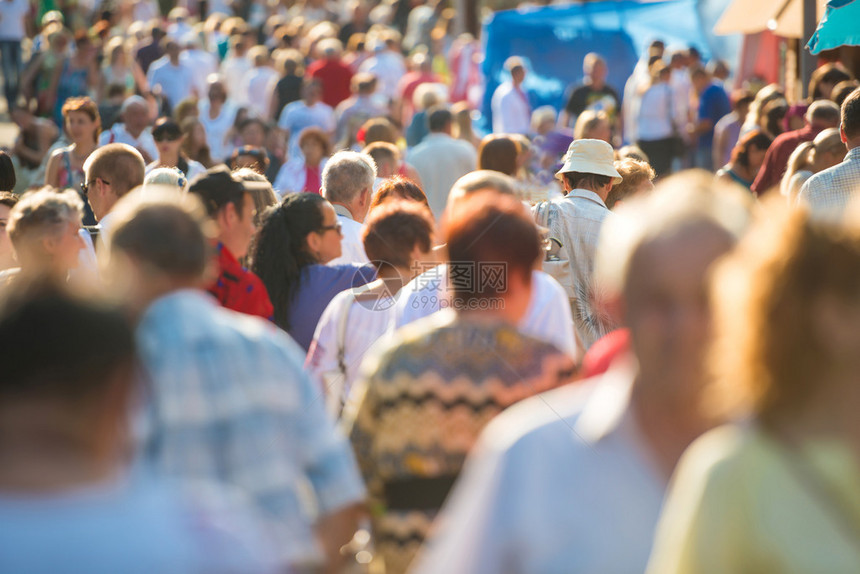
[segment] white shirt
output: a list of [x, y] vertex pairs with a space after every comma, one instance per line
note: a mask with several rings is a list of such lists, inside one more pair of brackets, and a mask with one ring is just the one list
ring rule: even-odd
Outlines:
[[338, 204], [332, 204], [337, 214], [338, 220], [341, 224], [343, 234], [341, 243], [342, 249], [342, 255], [328, 263], [328, 265], [357, 264], [365, 264], [370, 262], [365, 252], [362, 239], [363, 224], [354, 220], [348, 209]]
[[168, 99], [171, 106], [175, 108], [181, 101], [191, 96], [194, 87], [193, 72], [189, 67], [181, 62], [175, 66], [171, 64], [168, 57], [164, 56], [152, 64], [148, 71], [147, 80], [151, 88], [161, 86], [162, 92]]
[[251, 69], [252, 65], [251, 61], [246, 57], [239, 57], [232, 55], [224, 59], [221, 66], [221, 72], [225, 79], [224, 83], [230, 96], [236, 104], [245, 106], [247, 94], [241, 90], [242, 84], [246, 73]]
[[102, 132], [99, 137], [99, 147], [112, 143], [124, 143], [143, 151], [153, 160], [158, 156], [158, 150], [152, 135], [150, 126], [144, 129], [137, 138], [133, 137], [128, 131], [123, 123], [117, 123], [112, 126], [110, 130]]
[[206, 134], [207, 145], [209, 146], [211, 158], [217, 162], [225, 160], [230, 153], [229, 144], [226, 140], [227, 134], [235, 122], [236, 110], [235, 106], [229, 100], [224, 103], [218, 115], [214, 119], [210, 117], [210, 104], [208, 99], [203, 99], [198, 104], [199, 115], [198, 118], [205, 130]]
[[[205, 172], [206, 168], [200, 163], [190, 159], [188, 159], [188, 169], [185, 175], [187, 181], [190, 182], [199, 175]], [[154, 161], [145, 166], [145, 175], [147, 175], [157, 167], [156, 161]]]
[[271, 100], [275, 90], [275, 87], [279, 79], [278, 73], [270, 67], [264, 66], [251, 68], [243, 78], [241, 92], [247, 102], [252, 116], [268, 119], [270, 111]]
[[207, 79], [209, 75], [218, 72], [218, 61], [215, 55], [200, 49], [188, 49], [180, 54], [180, 62], [184, 64], [192, 70], [194, 85], [198, 94], [202, 96], [207, 93]]
[[[345, 402], [356, 379], [363, 359], [370, 349], [384, 339], [392, 330], [395, 300], [394, 296], [385, 296], [377, 300], [356, 301], [352, 289], [340, 293], [330, 302], [319, 320], [307, 358], [306, 367], [311, 375], [325, 390], [327, 397], [327, 410], [336, 418]], [[341, 344], [340, 333], [345, 326], [343, 346], [345, 374], [339, 370], [338, 355]]]
[[29, 4], [28, 0], [12, 0], [11, 2], [6, 0], [0, 0], [0, 40], [7, 41], [21, 41], [24, 37], [24, 17], [29, 10]]
[[[281, 166], [273, 184], [273, 188], [279, 199], [283, 198], [286, 194], [303, 192], [306, 181], [306, 172], [304, 160], [300, 157], [290, 159]], [[327, 158], [322, 158], [320, 165], [320, 175], [324, 169], [327, 162]]]
[[508, 81], [501, 84], [493, 94], [491, 102], [493, 133], [529, 134], [530, 129], [531, 109], [527, 99], [523, 97], [525, 93], [516, 89], [512, 82]]
[[418, 172], [428, 199], [429, 205], [437, 222], [441, 217], [446, 207], [449, 190], [459, 178], [476, 169], [477, 161], [477, 153], [474, 147], [466, 141], [455, 139], [444, 133], [429, 133], [422, 142], [410, 151], [407, 160]]
[[311, 127], [317, 127], [330, 134], [334, 132], [335, 126], [335, 113], [332, 107], [320, 101], [308, 106], [304, 100], [299, 100], [286, 105], [283, 109], [278, 120], [278, 126], [289, 133], [288, 154], [290, 158], [301, 158], [303, 155], [298, 143], [301, 132], [305, 129]]
[[437, 522], [437, 536], [429, 541], [413, 572], [420, 574], [485, 574], [504, 572], [508, 574], [606, 574], [643, 572], [646, 567], [666, 485], [638, 429], [629, 401], [634, 373], [627, 366], [615, 367], [597, 379], [576, 383], [522, 401], [496, 417], [484, 430]]
[[[576, 359], [579, 355], [574, 333], [572, 314], [566, 293], [560, 284], [544, 271], [532, 271], [532, 293], [528, 308], [518, 327], [521, 332], [554, 345], [561, 351]], [[449, 301], [448, 276], [447, 264], [443, 263], [424, 272], [405, 285], [399, 295], [395, 313], [395, 327], [399, 328], [428, 316], [448, 306]]]
[[407, 71], [402, 58], [400, 55], [390, 50], [383, 50], [361, 64], [359, 71], [374, 74], [378, 79], [378, 92], [385, 95], [388, 100], [392, 100], [396, 97], [398, 84]]
[[673, 135], [673, 118], [674, 110], [672, 89], [668, 84], [662, 83], [651, 86], [641, 97], [638, 114], [638, 140], [649, 141], [664, 139]]

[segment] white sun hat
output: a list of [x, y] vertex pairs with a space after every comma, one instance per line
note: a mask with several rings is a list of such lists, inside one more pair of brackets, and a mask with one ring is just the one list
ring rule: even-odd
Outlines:
[[622, 177], [614, 167], [614, 151], [611, 145], [603, 140], [591, 139], [579, 139], [571, 143], [563, 159], [563, 165], [555, 176], [560, 179], [564, 173], [574, 172], [601, 175], [612, 177], [614, 186], [622, 182]]

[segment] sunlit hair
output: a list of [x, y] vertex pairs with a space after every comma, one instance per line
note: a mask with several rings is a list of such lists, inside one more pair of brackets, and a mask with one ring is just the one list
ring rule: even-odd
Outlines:
[[7, 231], [15, 249], [19, 251], [28, 244], [36, 245], [45, 237], [51, 235], [60, 235], [68, 224], [72, 222], [80, 222], [83, 214], [83, 202], [75, 191], [67, 190], [59, 192], [48, 186], [41, 189], [25, 194], [11, 210], [7, 226]]
[[760, 131], [756, 130], [742, 136], [733, 149], [731, 156], [731, 163], [746, 168], [750, 167], [749, 160], [749, 151], [753, 148], [763, 151], [767, 151], [773, 140], [768, 135]]
[[823, 330], [818, 322], [822, 301], [856, 306], [860, 300], [860, 221], [856, 203], [846, 224], [811, 217], [808, 211], [775, 205], [735, 253], [720, 266], [713, 285], [713, 294], [716, 304], [716, 339], [711, 355], [710, 365], [715, 381], [707, 398], [713, 414], [753, 414], [766, 423], [795, 413], [815, 391], [818, 380], [826, 374], [832, 358], [828, 345], [819, 335]]
[[[445, 231], [445, 238], [450, 259], [449, 274], [458, 273], [457, 267], [465, 274], [474, 274], [469, 281], [452, 281], [455, 307], [461, 304], [468, 307], [472, 301], [501, 296], [510, 284], [512, 277], [517, 276], [525, 283], [530, 282], [531, 272], [540, 255], [540, 241], [537, 227], [522, 202], [514, 196], [491, 191], [478, 191], [459, 201], [457, 209], [450, 212]], [[475, 275], [482, 264], [489, 264], [503, 269], [505, 280], [498, 284], [488, 284]]]
[[246, 167], [234, 170], [233, 174], [235, 178], [245, 182], [253, 182], [259, 185], [248, 186], [247, 190], [254, 201], [256, 213], [254, 219], [255, 225], [259, 227], [264, 213], [268, 208], [277, 204], [278, 199], [269, 181], [265, 176], [250, 168]]
[[609, 120], [607, 114], [601, 110], [585, 110], [578, 117], [574, 127], [574, 139], [585, 139], [591, 137], [590, 135], [601, 123], [605, 122], [608, 124]]
[[613, 186], [609, 193], [605, 202], [607, 208], [612, 210], [617, 202], [627, 199], [644, 181], [652, 181], [656, 178], [656, 174], [654, 170], [647, 162], [638, 160], [631, 158], [615, 161], [614, 165], [616, 169], [622, 177], [622, 182]]
[[78, 112], [86, 114], [94, 122], [93, 139], [97, 144], [102, 127], [101, 120], [97, 105], [90, 97], [75, 97], [66, 100], [61, 109], [62, 115], [64, 119], [64, 129], [68, 136], [68, 131], [67, 127], [69, 114], [73, 112]]
[[389, 200], [387, 203], [370, 212], [362, 234], [362, 241], [368, 258], [379, 268], [383, 263], [400, 268], [409, 268], [411, 261], [411, 253], [417, 245], [422, 252], [429, 252], [432, 246], [432, 238], [434, 223], [428, 207], [415, 201], [397, 200]]
[[748, 227], [752, 200], [749, 194], [716, 181], [711, 173], [695, 170], [672, 176], [661, 181], [652, 193], [634, 197], [620, 206], [602, 226], [595, 256], [594, 281], [599, 297], [615, 297], [622, 294], [627, 284], [630, 265], [634, 255], [643, 245], [664, 237], [669, 237], [691, 228], [706, 226], [722, 231], [734, 242], [742, 236]]
[[517, 171], [517, 159], [520, 152], [520, 147], [517, 141], [511, 136], [507, 134], [489, 134], [482, 139], [478, 151], [478, 169], [497, 171], [506, 175], [515, 176]]
[[374, 193], [370, 209], [371, 212], [383, 204], [396, 199], [414, 201], [429, 207], [428, 199], [421, 187], [409, 179], [398, 175], [396, 175], [385, 180]]

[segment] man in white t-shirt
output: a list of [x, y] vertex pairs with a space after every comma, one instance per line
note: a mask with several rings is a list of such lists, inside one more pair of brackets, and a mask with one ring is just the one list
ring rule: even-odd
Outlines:
[[4, 93], [7, 103], [7, 109], [13, 109], [17, 100], [22, 66], [21, 43], [24, 37], [24, 19], [29, 9], [29, 0], [0, 0], [0, 51], [2, 66], [1, 70], [4, 82]]
[[271, 108], [271, 99], [280, 76], [271, 66], [271, 60], [268, 50], [265, 46], [259, 45], [249, 50], [248, 57], [255, 65], [243, 77], [241, 89], [242, 93], [247, 96], [249, 111], [253, 116], [269, 120], [269, 115]]
[[203, 99], [198, 103], [199, 119], [205, 130], [211, 158], [217, 162], [225, 161], [231, 152], [226, 137], [234, 123], [237, 110], [231, 99], [229, 99], [224, 79], [217, 75], [211, 75], [208, 79], [207, 99]]
[[368, 59], [360, 66], [359, 71], [373, 74], [379, 81], [379, 92], [384, 95], [389, 103], [396, 98], [398, 84], [407, 72], [403, 57], [399, 52], [399, 43], [394, 35], [389, 35], [388, 37], [381, 39], [375, 47], [375, 55]]
[[166, 37], [163, 41], [166, 55], [153, 63], [148, 71], [147, 80], [152, 90], [158, 86], [167, 99], [173, 109], [183, 100], [195, 93], [194, 76], [192, 69], [180, 61], [181, 48], [178, 41]]
[[309, 78], [305, 80], [302, 90], [303, 99], [289, 104], [284, 107], [278, 120], [278, 125], [285, 133], [288, 140], [288, 155], [291, 159], [303, 157], [298, 143], [301, 132], [305, 129], [311, 127], [317, 127], [332, 135], [335, 129], [335, 117], [334, 110], [329, 106], [321, 101], [322, 93], [322, 85], [318, 79]]
[[364, 221], [370, 206], [373, 186], [376, 175], [376, 168], [374, 160], [366, 154], [349, 151], [342, 151], [335, 154], [327, 163], [322, 174], [322, 194], [334, 207], [342, 227], [342, 255], [328, 263], [332, 265], [355, 263], [365, 263], [369, 261], [365, 253], [361, 236]]
[[101, 133], [99, 140], [99, 147], [112, 143], [122, 143], [130, 145], [140, 152], [146, 165], [155, 160], [158, 155], [157, 148], [151, 132], [149, 113], [149, 107], [145, 99], [137, 95], [126, 98], [122, 105], [120, 115], [121, 123], [115, 123], [110, 130]]
[[[533, 271], [531, 298], [528, 309], [518, 326], [522, 332], [552, 344], [575, 359], [579, 357], [579, 348], [574, 333], [572, 316], [565, 291], [557, 281], [542, 271]], [[408, 283], [399, 294], [395, 312], [395, 329], [404, 326], [448, 307], [449, 282], [447, 262], [435, 266], [429, 265], [426, 270]], [[505, 174], [482, 170], [473, 172], [459, 179], [452, 188], [448, 201], [448, 210], [455, 209], [459, 200], [471, 193], [483, 190], [492, 190], [508, 194], [515, 194], [515, 182]]]
[[191, 69], [193, 74], [195, 88], [199, 96], [206, 93], [207, 85], [207, 78], [212, 74], [217, 73], [219, 64], [217, 57], [213, 54], [202, 49], [202, 43], [198, 36], [191, 34], [182, 39], [185, 49], [180, 56], [180, 61]]
[[528, 134], [531, 126], [531, 106], [527, 95], [522, 86], [526, 76], [526, 69], [522, 59], [514, 56], [505, 61], [504, 68], [510, 73], [511, 79], [499, 85], [493, 94], [491, 102], [493, 133], [501, 133]]

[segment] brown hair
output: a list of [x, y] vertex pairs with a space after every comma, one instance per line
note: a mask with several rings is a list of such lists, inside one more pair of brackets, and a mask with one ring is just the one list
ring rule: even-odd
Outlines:
[[425, 253], [431, 249], [434, 224], [429, 208], [414, 201], [400, 201], [390, 201], [371, 212], [366, 222], [362, 237], [365, 251], [369, 259], [378, 267], [382, 264], [389, 264], [395, 267], [407, 268], [411, 265], [410, 255], [416, 245]]
[[407, 200], [421, 203], [429, 208], [428, 200], [423, 190], [413, 180], [397, 175], [385, 180], [375, 192], [371, 203], [370, 210], [371, 211], [384, 204], [395, 199]]
[[321, 146], [323, 150], [323, 157], [329, 157], [332, 152], [332, 144], [326, 132], [318, 128], [310, 127], [302, 131], [298, 140], [299, 147], [303, 146], [306, 141], [311, 140], [316, 140]]
[[[517, 275], [524, 281], [529, 281], [532, 270], [540, 254], [540, 240], [534, 220], [526, 212], [524, 206], [516, 197], [488, 191], [474, 193], [462, 199], [451, 213], [445, 235], [450, 261], [455, 263], [448, 269], [452, 276], [457, 272], [472, 273], [471, 281], [452, 281], [454, 304], [468, 306], [473, 301], [502, 296], [512, 276]], [[499, 282], [486, 282], [477, 268], [482, 265], [492, 265], [500, 267], [504, 275], [504, 280]], [[454, 270], [455, 264], [463, 269]]]
[[758, 130], [754, 130], [741, 138], [732, 150], [731, 161], [732, 165], [739, 165], [745, 168], [749, 168], [749, 152], [751, 148], [756, 148], [763, 151], [768, 149], [773, 140], [766, 134]]
[[491, 170], [500, 172], [510, 176], [515, 176], [517, 169], [517, 158], [520, 152], [520, 146], [513, 137], [505, 134], [491, 134], [484, 137], [481, 142], [478, 151], [478, 164], [477, 169]]
[[395, 144], [397, 137], [397, 131], [395, 125], [387, 118], [382, 117], [367, 120], [361, 127], [359, 131], [364, 133], [363, 144], [367, 146], [377, 142], [383, 142]]
[[652, 181], [656, 178], [656, 174], [653, 168], [646, 162], [630, 158], [616, 161], [614, 164], [615, 168], [622, 177], [622, 182], [613, 186], [606, 199], [605, 204], [608, 209], [613, 209], [616, 203], [625, 199], [645, 181]]
[[86, 114], [96, 125], [94, 132], [94, 142], [98, 144], [98, 139], [102, 128], [101, 119], [99, 113], [97, 104], [89, 97], [75, 97], [66, 100], [61, 109], [64, 120], [64, 131], [68, 118], [70, 112], [80, 112]]

